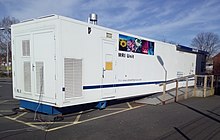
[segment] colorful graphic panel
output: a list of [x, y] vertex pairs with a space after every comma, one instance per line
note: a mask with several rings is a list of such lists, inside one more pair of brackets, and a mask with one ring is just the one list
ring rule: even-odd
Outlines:
[[136, 38], [124, 35], [119, 34], [119, 50], [122, 51], [130, 52], [139, 53], [150, 55], [154, 55], [154, 42], [149, 41]]

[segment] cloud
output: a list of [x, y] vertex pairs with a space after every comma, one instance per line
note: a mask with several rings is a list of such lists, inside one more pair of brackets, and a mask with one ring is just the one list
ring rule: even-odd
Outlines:
[[[181, 6], [177, 3], [170, 3], [169, 8], [165, 8], [163, 13], [159, 14], [160, 15], [154, 14], [157, 16], [155, 17], [163, 18], [165, 15], [165, 18], [154, 24], [152, 23], [154, 22], [148, 23], [145, 21], [141, 21], [146, 23], [147, 24], [142, 23], [142, 25], [146, 25], [141, 27], [137, 26], [134, 28], [127, 29], [126, 31], [131, 32], [135, 32], [136, 34], [143, 35], [147, 35], [153, 37], [160, 36], [164, 37], [165, 36], [171, 36], [179, 42], [183, 42], [177, 39], [180, 38], [185, 38], [190, 39], [186, 37], [181, 37], [184, 36], [192, 37], [191, 32], [210, 31], [217, 32], [220, 28], [218, 25], [219, 21], [220, 23], [220, 18], [219, 14], [217, 14], [220, 8], [219, 2], [217, 1], [204, 1], [204, 2], [194, 5], [189, 8], [185, 7], [186, 6], [190, 4], [189, 2], [184, 5], [181, 5], [186, 8], [179, 8], [181, 9], [175, 8]], [[187, 35], [186, 31], [188, 31], [189, 35]], [[175, 35], [180, 35], [176, 38]], [[188, 40], [188, 44], [190, 44], [189, 42]], [[212, 23], [215, 22], [217, 23]]]
[[13, 0], [0, 0], [0, 16], [3, 16], [3, 14], [12, 16], [22, 20], [50, 14], [56, 14], [71, 17], [86, 22], [88, 15], [92, 12], [98, 13], [98, 24], [102, 26], [111, 28], [139, 35], [162, 40], [164, 37], [184, 44], [190, 44], [190, 38], [199, 32], [204, 31], [208, 31], [220, 33], [220, 13], [219, 15], [220, 4], [220, 0], [206, 0], [202, 1], [194, 0], [177, 1], [169, 0], [156, 0], [152, 1], [140, 0], [131, 1], [125, 0], [89, 0], [85, 1], [79, 0], [31, 0], [21, 0], [17, 1]]
[[63, 0], [62, 2], [59, 0], [20, 0], [18, 5], [18, 1], [12, 0], [8, 0], [10, 1], [2, 0], [5, 2], [2, 2], [5, 8], [6, 6], [7, 10], [7, 13], [11, 15], [9, 16], [13, 16], [21, 20], [27, 19], [30, 18], [34, 18], [45, 15], [50, 14], [61, 14], [66, 16], [71, 15], [71, 11], [74, 11], [70, 8], [73, 7], [77, 7], [77, 5], [79, 1]]

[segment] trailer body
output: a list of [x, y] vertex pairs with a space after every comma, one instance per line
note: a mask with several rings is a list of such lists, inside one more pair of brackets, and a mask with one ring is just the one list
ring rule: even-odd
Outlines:
[[[59, 108], [95, 102], [146, 95], [162, 91], [162, 87], [158, 85], [165, 81], [179, 77], [188, 75], [195, 74], [196, 60], [196, 54], [177, 50], [177, 46], [159, 41], [130, 34], [79, 21], [65, 17], [56, 15], [54, 16], [37, 19], [18, 24], [12, 25], [12, 34], [13, 80], [13, 98], [35, 103], [39, 103], [50, 106]], [[174, 85], [170, 84], [167, 89], [172, 89]], [[193, 85], [193, 79], [188, 84]], [[184, 86], [184, 80], [179, 86]]]

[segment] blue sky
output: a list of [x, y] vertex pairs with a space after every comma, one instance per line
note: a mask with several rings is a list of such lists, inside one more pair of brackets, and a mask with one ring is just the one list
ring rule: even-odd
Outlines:
[[192, 38], [201, 32], [213, 32], [220, 35], [220, 0], [0, 0], [0, 20], [5, 16], [11, 16], [21, 20], [28, 19], [50, 14], [56, 14], [73, 18], [78, 20], [87, 22], [87, 18], [90, 13], [94, 12], [98, 14], [98, 24], [102, 26], [138, 35], [149, 38], [160, 40], [172, 41], [183, 45], [190, 46]]

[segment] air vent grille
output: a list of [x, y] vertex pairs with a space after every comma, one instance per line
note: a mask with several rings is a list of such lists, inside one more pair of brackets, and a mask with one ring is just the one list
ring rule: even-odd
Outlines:
[[43, 94], [44, 92], [44, 63], [42, 62], [36, 62], [36, 89], [38, 94]]
[[65, 99], [67, 99], [75, 97], [81, 97], [82, 95], [82, 59], [66, 58], [64, 60], [64, 70], [65, 88]]
[[27, 92], [31, 92], [31, 65], [29, 61], [24, 61], [24, 91]]
[[23, 56], [30, 56], [30, 41], [28, 40], [22, 40], [22, 50]]

